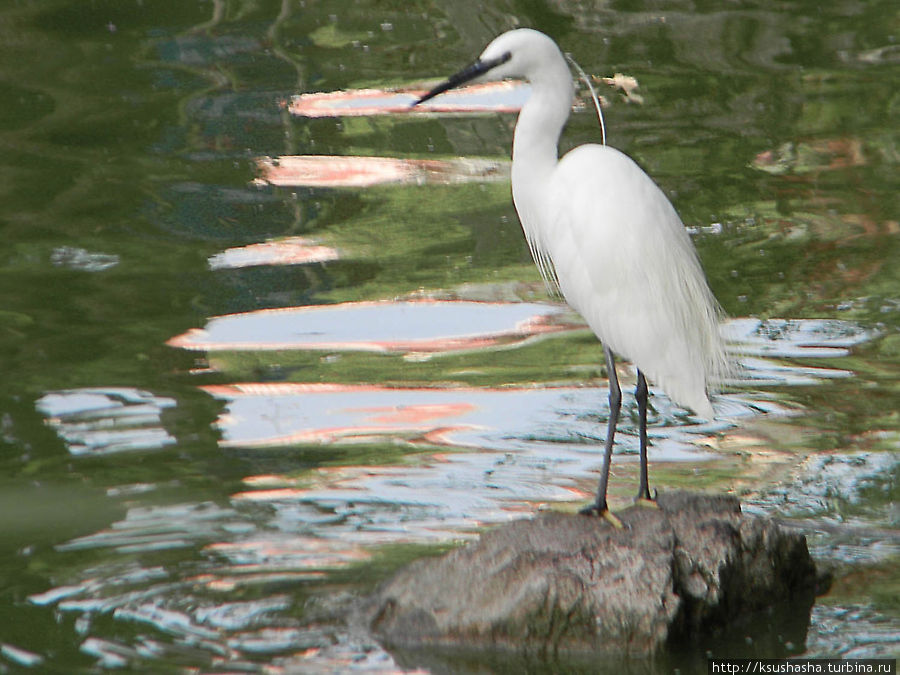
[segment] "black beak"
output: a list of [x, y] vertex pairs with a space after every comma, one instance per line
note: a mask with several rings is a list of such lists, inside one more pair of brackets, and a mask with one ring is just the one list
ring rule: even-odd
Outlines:
[[444, 92], [457, 87], [482, 75], [497, 66], [508, 61], [511, 57], [511, 53], [507, 52], [501, 56], [494, 59], [484, 60], [477, 60], [467, 67], [453, 75], [444, 82], [435, 87], [412, 104], [412, 107], [422, 103]]

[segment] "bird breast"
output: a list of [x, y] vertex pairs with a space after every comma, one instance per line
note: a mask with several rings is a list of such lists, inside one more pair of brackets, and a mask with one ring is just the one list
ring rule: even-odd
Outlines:
[[718, 361], [723, 360], [718, 332], [718, 310], [689, 237], [676, 211], [659, 187], [627, 155], [606, 146], [588, 145], [577, 148], [560, 160], [547, 183], [525, 198], [520, 216], [534, 248], [552, 261], [561, 293], [607, 347], [631, 361], [674, 400], [705, 414], [712, 411], [705, 391]]

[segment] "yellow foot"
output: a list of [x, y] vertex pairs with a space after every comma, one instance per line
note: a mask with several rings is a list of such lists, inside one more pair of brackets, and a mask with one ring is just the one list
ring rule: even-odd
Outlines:
[[637, 506], [659, 509], [658, 503], [653, 499], [642, 497], [636, 497], [634, 500], [634, 504]]
[[593, 504], [580, 510], [579, 513], [583, 515], [596, 516], [605, 520], [616, 529], [623, 529], [624, 527], [622, 521], [609, 510], [606, 506], [600, 507], [596, 504]]
[[603, 513], [599, 515], [608, 522], [616, 529], [623, 529], [624, 526], [621, 520], [610, 511], [607, 508]]

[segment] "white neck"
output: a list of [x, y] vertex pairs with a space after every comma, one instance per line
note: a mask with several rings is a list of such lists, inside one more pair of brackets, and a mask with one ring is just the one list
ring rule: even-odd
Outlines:
[[537, 229], [537, 224], [534, 219], [539, 217], [536, 212], [542, 189], [546, 186], [558, 160], [558, 141], [569, 114], [574, 94], [574, 89], [568, 68], [560, 54], [559, 60], [549, 64], [531, 79], [532, 93], [519, 114], [514, 134], [512, 157], [512, 185], [514, 202], [527, 235], [533, 236]]

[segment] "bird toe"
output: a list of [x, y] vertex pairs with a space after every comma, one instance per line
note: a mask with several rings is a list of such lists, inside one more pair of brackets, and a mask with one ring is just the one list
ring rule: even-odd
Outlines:
[[621, 520], [609, 510], [608, 506], [595, 503], [583, 508], [579, 512], [580, 515], [595, 516], [603, 519], [606, 521], [616, 529], [623, 529], [624, 526]]

